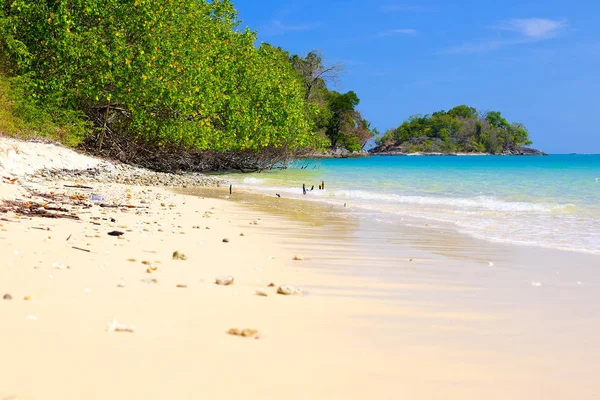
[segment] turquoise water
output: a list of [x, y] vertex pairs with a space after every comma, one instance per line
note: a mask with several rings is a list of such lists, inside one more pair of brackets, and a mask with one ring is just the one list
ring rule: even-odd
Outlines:
[[[600, 155], [553, 155], [545, 157], [469, 156], [445, 157], [375, 157], [355, 159], [332, 159], [298, 163], [288, 170], [226, 176], [233, 184], [274, 196], [276, 192], [284, 197], [338, 204], [361, 218], [369, 218], [385, 223], [397, 223], [415, 218], [447, 222], [454, 225], [459, 232], [489, 240], [596, 253], [600, 254]], [[315, 189], [303, 196], [302, 183], [309, 189], [315, 184]], [[318, 191], [318, 183], [324, 179], [327, 189]]]

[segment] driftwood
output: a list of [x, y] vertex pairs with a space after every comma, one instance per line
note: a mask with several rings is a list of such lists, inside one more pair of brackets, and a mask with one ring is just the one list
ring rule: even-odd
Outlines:
[[60, 207], [45, 207], [41, 204], [33, 202], [12, 201], [7, 200], [0, 204], [0, 212], [6, 213], [9, 212], [13, 212], [18, 215], [23, 215], [32, 217], [55, 218], [63, 218], [77, 220], [81, 219], [78, 216], [72, 215], [68, 209]]
[[92, 187], [80, 185], [64, 185], [64, 187], [71, 188], [88, 189], [93, 189]]
[[90, 250], [81, 248], [74, 246], [72, 246], [72, 248], [78, 250], [86, 252], [90, 252]]

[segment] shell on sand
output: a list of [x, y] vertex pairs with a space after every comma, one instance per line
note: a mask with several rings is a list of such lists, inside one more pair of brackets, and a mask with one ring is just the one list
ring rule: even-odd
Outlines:
[[131, 324], [128, 324], [130, 325], [120, 323], [113, 319], [109, 324], [107, 328], [107, 332], [125, 332], [134, 333], [135, 331], [135, 326]]
[[229, 275], [225, 276], [220, 276], [216, 278], [215, 283], [218, 285], [222, 285], [224, 286], [233, 284], [234, 280], [234, 277]]
[[174, 251], [172, 257], [175, 260], [187, 260], [187, 256], [185, 254], [181, 253], [178, 251]]
[[301, 290], [302, 289], [287, 285], [281, 285], [277, 288], [277, 292], [278, 294], [287, 295], [297, 295], [301, 294]]
[[260, 296], [264, 296], [264, 297], [268, 296], [268, 293], [260, 289], [256, 289], [256, 295]]

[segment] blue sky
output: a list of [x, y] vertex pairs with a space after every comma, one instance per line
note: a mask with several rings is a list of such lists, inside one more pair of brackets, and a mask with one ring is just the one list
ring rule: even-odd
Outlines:
[[361, 99], [359, 111], [381, 131], [394, 127], [413, 114], [423, 114], [464, 104], [483, 110], [499, 110], [510, 121], [524, 122], [536, 147], [551, 153], [588, 152], [600, 153], [600, 123], [594, 121], [600, 114], [600, 1], [530, 1], [508, 0], [492, 2], [474, 1], [389, 2], [385, 1], [234, 0], [242, 25], [258, 31], [259, 41], [283, 47], [293, 53], [304, 54], [312, 50], [322, 51], [328, 63], [344, 62], [346, 72], [336, 90], [354, 90]]

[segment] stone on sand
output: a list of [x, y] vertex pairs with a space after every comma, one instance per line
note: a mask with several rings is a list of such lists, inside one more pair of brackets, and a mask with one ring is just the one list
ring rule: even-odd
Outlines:
[[215, 282], [217, 285], [221, 285], [225, 286], [233, 284], [234, 280], [234, 277], [229, 275], [225, 276], [220, 276], [216, 278]]
[[281, 285], [277, 288], [277, 292], [278, 294], [287, 295], [297, 295], [301, 294], [301, 289], [292, 286], [286, 285]]
[[227, 333], [231, 335], [245, 337], [255, 337], [258, 333], [258, 331], [254, 329], [245, 329], [241, 330], [237, 328], [231, 328]]

